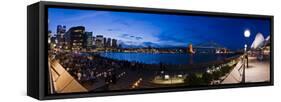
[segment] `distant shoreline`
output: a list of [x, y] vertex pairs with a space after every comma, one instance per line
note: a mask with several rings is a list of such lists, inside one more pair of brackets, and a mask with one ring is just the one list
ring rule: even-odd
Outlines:
[[[216, 61], [212, 61], [204, 63], [185, 64], [168, 64], [162, 63], [163, 66], [165, 66], [165, 70], [172, 71], [192, 71], [190, 72], [196, 71], [197, 73], [197, 71], [201, 72], [202, 71], [206, 71], [208, 67], [215, 66], [226, 63], [232, 60], [234, 60], [240, 57], [242, 55], [238, 54], [236, 55], [231, 56], [233, 57], [226, 58], [222, 60]], [[140, 62], [136, 62], [124, 60], [119, 60], [105, 57], [98, 55], [100, 54], [96, 54], [93, 56], [100, 58], [113, 61], [115, 62], [124, 63], [134, 63], [135, 65], [142, 66], [143, 69], [156, 71], [161, 70], [160, 67], [160, 63], [156, 64], [148, 64]]]

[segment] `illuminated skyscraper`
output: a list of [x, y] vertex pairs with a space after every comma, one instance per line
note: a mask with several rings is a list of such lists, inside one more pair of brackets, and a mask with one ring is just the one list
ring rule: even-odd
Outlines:
[[61, 48], [65, 45], [65, 37], [64, 36], [66, 32], [66, 26], [58, 25], [57, 28], [57, 36], [56, 37], [58, 42], [57, 45], [60, 49]]
[[93, 41], [92, 32], [85, 32], [84, 37], [84, 48], [85, 48], [89, 49], [93, 47], [92, 46]]
[[97, 48], [102, 48], [103, 46], [103, 40], [104, 40], [102, 35], [97, 35], [96, 38], [95, 44]]
[[66, 34], [66, 39], [68, 43], [69, 41], [68, 47], [73, 51], [78, 51], [82, 49], [83, 47], [84, 38], [83, 40], [84, 35], [85, 27], [81, 26], [76, 26], [78, 27], [74, 27], [70, 28]]

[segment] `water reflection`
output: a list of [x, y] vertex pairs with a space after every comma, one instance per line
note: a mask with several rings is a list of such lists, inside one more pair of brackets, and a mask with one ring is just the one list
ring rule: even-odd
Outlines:
[[161, 64], [159, 63], [168, 64], [188, 64], [203, 63], [211, 61], [224, 60], [222, 59], [228, 58], [234, 56], [234, 54], [180, 54], [164, 53], [158, 54], [160, 53], [155, 54], [151, 53], [130, 53], [112, 52], [107, 52], [103, 53], [100, 53], [101, 56], [113, 59], [119, 60], [123, 60], [133, 62], [139, 62], [147, 64]]

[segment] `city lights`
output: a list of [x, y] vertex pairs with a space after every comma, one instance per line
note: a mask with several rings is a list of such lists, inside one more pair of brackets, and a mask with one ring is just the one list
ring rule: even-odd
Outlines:
[[[270, 37], [268, 30], [261, 27], [259, 23], [255, 29], [243, 29], [245, 22], [248, 24], [256, 24], [261, 22], [242, 20], [225, 19], [225, 23], [217, 23], [217, 19], [201, 17], [198, 21], [196, 16], [184, 17], [180, 17], [157, 15], [128, 14], [129, 16], [118, 16], [118, 19], [112, 16], [101, 18], [99, 16], [90, 19], [82, 20], [78, 23], [75, 21], [64, 22], [68, 20], [59, 20], [52, 18], [68, 12], [70, 13], [75, 12], [82, 15], [88, 15], [88, 13], [82, 13], [79, 11], [62, 11], [58, 13], [50, 11], [50, 27], [48, 30], [49, 58], [51, 79], [55, 84], [50, 83], [50, 87], [54, 89], [56, 93], [64, 92], [99, 92], [115, 90], [122, 90], [170, 87], [185, 87], [201, 85], [239, 84], [242, 82], [264, 82], [269, 81]], [[69, 89], [78, 89], [76, 90], [63, 90], [62, 87], [69, 79], [73, 84]], [[247, 58], [251, 68], [244, 68], [246, 59]], [[116, 15], [120, 15], [120, 12], [108, 12], [108, 14]], [[143, 17], [147, 19], [136, 21], [135, 17]], [[78, 16], [68, 15], [73, 19]], [[92, 15], [99, 11], [93, 12], [89, 11]], [[112, 24], [110, 19], [116, 19]], [[237, 25], [232, 25], [232, 22], [237, 22]], [[97, 17], [100, 21], [93, 22], [92, 20], [97, 20]], [[179, 21], [184, 22], [184, 24], [177, 23]], [[56, 80], [60, 75], [62, 79]], [[188, 27], [192, 27], [191, 31]], [[246, 56], [248, 52], [250, 56]]]

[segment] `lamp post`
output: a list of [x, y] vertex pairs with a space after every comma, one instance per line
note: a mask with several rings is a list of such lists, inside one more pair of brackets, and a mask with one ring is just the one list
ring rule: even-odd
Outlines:
[[[245, 55], [247, 62], [247, 68], [248, 66], [248, 56], [247, 52], [248, 48], [247, 50], [248, 47], [247, 42], [248, 44], [248, 39], [250, 36], [250, 30], [248, 29], [247, 28], [244, 32], [244, 36], [246, 39], [246, 44], [244, 45], [245, 49]], [[246, 66], [245, 63], [246, 65], [245, 60], [243, 60], [244, 66], [243, 65], [243, 70], [242, 83], [245, 83], [245, 70]]]
[[247, 42], [248, 44], [248, 39], [250, 36], [250, 31], [251, 30], [247, 29], [244, 31], [244, 35], [246, 38], [246, 42], [245, 46], [246, 52], [245, 50], [246, 54], [247, 64], [247, 69], [248, 67], [248, 55], [247, 50], [248, 52], [248, 47]]

